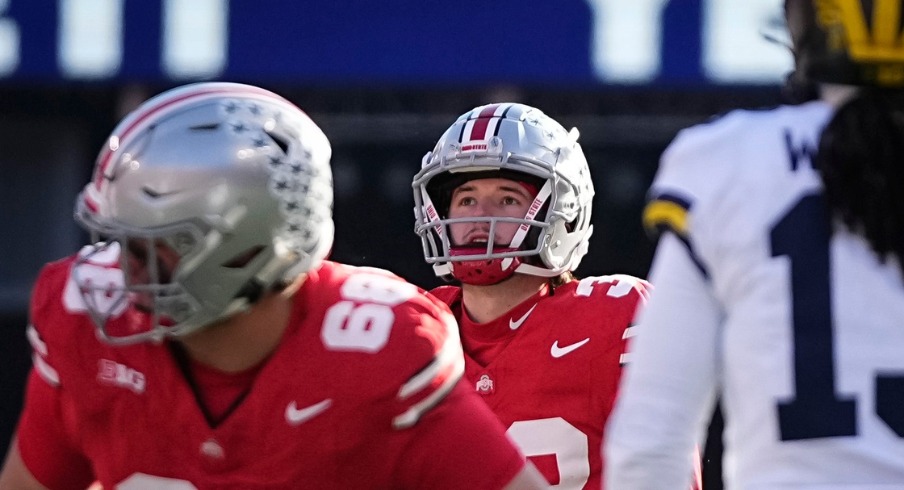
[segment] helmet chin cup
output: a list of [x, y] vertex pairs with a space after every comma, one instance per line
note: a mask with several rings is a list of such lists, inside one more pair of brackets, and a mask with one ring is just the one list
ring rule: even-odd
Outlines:
[[[483, 286], [497, 284], [513, 276], [521, 261], [520, 257], [501, 258], [457, 261], [451, 261], [451, 269], [453, 277], [465, 284]], [[458, 247], [450, 250], [451, 257], [481, 254], [487, 251], [482, 247]], [[499, 253], [514, 252], [518, 249], [508, 248], [496, 248], [492, 252]]]

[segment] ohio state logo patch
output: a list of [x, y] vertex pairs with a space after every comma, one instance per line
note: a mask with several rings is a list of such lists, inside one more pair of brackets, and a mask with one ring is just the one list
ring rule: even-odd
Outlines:
[[488, 395], [494, 393], [494, 381], [486, 374], [482, 374], [476, 384], [476, 391], [483, 395]]

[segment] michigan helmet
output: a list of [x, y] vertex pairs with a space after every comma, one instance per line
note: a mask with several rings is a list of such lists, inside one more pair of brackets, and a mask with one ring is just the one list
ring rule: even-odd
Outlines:
[[[314, 268], [325, 258], [333, 244], [331, 147], [324, 133], [305, 113], [284, 98], [258, 87], [234, 83], [206, 82], [175, 88], [148, 100], [128, 115], [114, 130], [97, 158], [93, 178], [77, 198], [75, 216], [86, 229], [107, 239], [92, 252], [82, 253], [72, 272], [91, 315], [106, 341], [126, 343], [187, 334], [245, 309], [270, 287], [286, 282]], [[79, 276], [79, 264], [90, 264], [110, 254], [110, 250], [123, 250], [120, 266], [123, 270], [121, 286], [93, 283], [90, 276]], [[123, 310], [122, 301], [135, 302], [140, 297], [149, 316], [148, 327], [124, 334], [106, 329], [112, 317]], [[141, 252], [149, 255], [143, 281], [130, 280], [126, 249], [137, 242]], [[156, 251], [162, 243], [178, 257], [173, 270], [164, 270]], [[119, 297], [120, 302], [96, 301], [98, 296]]]
[[795, 57], [796, 71], [793, 77], [800, 81], [883, 87], [904, 87], [904, 46], [901, 29], [904, 1], [900, 0], [785, 0], [785, 12]]
[[[421, 169], [413, 179], [415, 207], [415, 231], [421, 237], [425, 259], [440, 277], [453, 277], [467, 284], [495, 284], [517, 273], [548, 277], [554, 277], [577, 268], [587, 250], [592, 228], [590, 221], [594, 191], [586, 159], [579, 143], [577, 130], [566, 131], [561, 125], [536, 108], [516, 103], [500, 103], [478, 107], [462, 115], [441, 137], [433, 150], [424, 156]], [[538, 191], [524, 218], [485, 217], [448, 218], [451, 192], [467, 180], [498, 177], [524, 182]], [[451, 243], [449, 225], [462, 222], [487, 222], [491, 231], [501, 222], [514, 222], [520, 225], [510, 244], [496, 244], [493, 231], [485, 247]]]

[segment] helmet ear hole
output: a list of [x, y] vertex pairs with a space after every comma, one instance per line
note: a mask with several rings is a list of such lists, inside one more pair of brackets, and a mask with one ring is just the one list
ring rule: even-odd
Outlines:
[[283, 154], [287, 154], [289, 149], [289, 144], [287, 140], [281, 136], [276, 134], [271, 131], [265, 131], [266, 134], [275, 142], [278, 147], [282, 150]]
[[258, 245], [236, 255], [222, 264], [223, 267], [231, 269], [240, 269], [244, 267], [262, 252], [264, 251], [265, 247], [261, 245]]

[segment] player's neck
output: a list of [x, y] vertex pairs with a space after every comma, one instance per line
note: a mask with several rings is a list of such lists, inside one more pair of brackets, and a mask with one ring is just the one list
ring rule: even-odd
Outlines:
[[470, 319], [478, 323], [485, 323], [496, 319], [535, 294], [547, 285], [548, 278], [522, 274], [515, 274], [510, 278], [497, 284], [486, 286], [462, 284], [462, 301], [465, 313], [469, 315]]
[[217, 324], [208, 327], [180, 340], [189, 356], [195, 361], [225, 372], [239, 372], [247, 370], [261, 363], [276, 350], [288, 325], [293, 303], [294, 289], [289, 292], [274, 292], [265, 296], [246, 312], [238, 314]]

